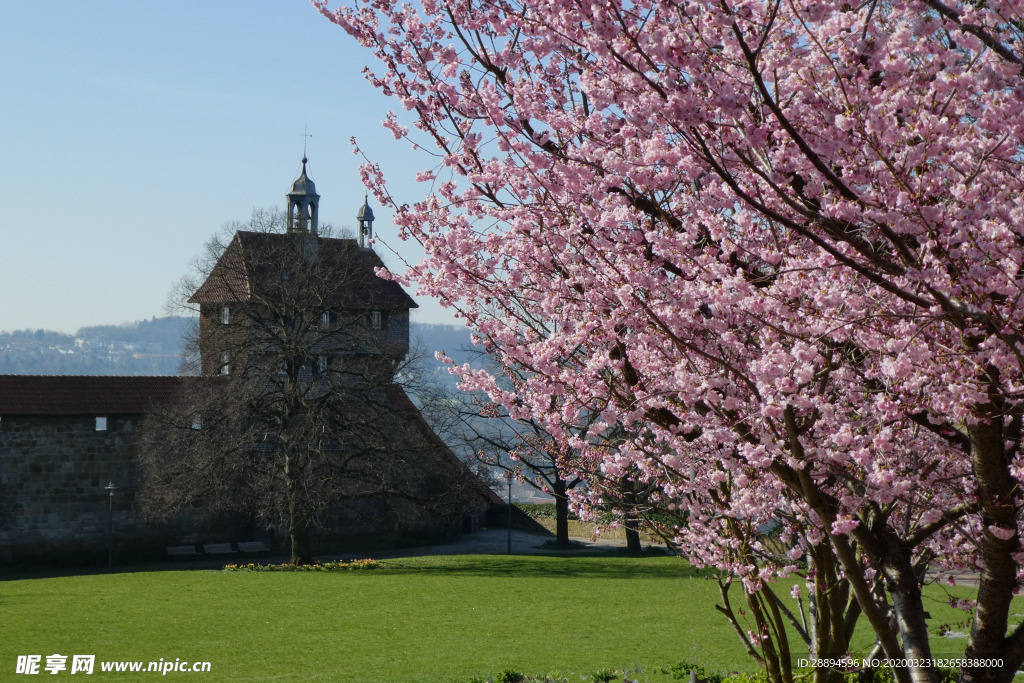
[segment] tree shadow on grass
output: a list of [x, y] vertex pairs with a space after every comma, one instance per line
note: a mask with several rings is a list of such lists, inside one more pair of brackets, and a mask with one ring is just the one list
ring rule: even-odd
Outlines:
[[569, 578], [659, 579], [705, 578], [705, 573], [676, 558], [611, 558], [606, 555], [586, 557], [576, 555], [522, 556], [493, 556], [482, 555], [448, 558], [442, 562], [410, 562], [403, 560], [386, 561], [383, 572], [390, 573], [463, 576], [468, 577]]

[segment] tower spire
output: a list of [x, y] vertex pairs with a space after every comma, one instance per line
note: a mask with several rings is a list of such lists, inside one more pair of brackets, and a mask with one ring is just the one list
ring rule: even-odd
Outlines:
[[374, 214], [368, 204], [368, 193], [364, 195], [364, 204], [359, 210], [357, 214], [357, 219], [359, 222], [359, 243], [361, 248], [367, 248], [372, 237], [372, 224], [374, 220]]
[[317, 193], [313, 181], [307, 176], [307, 156], [302, 157], [302, 170], [299, 178], [294, 181], [290, 190], [286, 196], [288, 201], [287, 226], [287, 233], [295, 232], [318, 234], [318, 206], [320, 197]]

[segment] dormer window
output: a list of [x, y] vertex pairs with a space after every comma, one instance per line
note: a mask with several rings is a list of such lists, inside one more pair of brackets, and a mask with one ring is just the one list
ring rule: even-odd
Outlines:
[[230, 324], [230, 310], [228, 306], [223, 306], [221, 310], [221, 324], [226, 325]]
[[330, 311], [324, 311], [321, 316], [320, 323], [320, 329], [325, 331], [330, 328], [331, 316]]
[[328, 364], [328, 360], [327, 356], [322, 355], [317, 357], [317, 368], [318, 372], [322, 374], [326, 372]]
[[377, 330], [382, 329], [382, 311], [371, 311], [370, 316], [371, 328]]

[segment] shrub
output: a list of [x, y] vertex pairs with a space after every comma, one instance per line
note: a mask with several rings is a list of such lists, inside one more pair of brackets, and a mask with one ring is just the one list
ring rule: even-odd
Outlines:
[[[513, 507], [517, 508], [525, 514], [534, 519], [556, 519], [556, 506], [553, 504], [531, 504], [513, 503]], [[579, 520], [578, 516], [569, 511], [568, 519], [573, 520]]]
[[525, 680], [525, 675], [512, 669], [506, 669], [495, 676], [495, 683], [520, 683]]
[[[891, 667], [875, 667], [871, 673], [870, 683], [895, 683], [895, 679]], [[956, 683], [959, 679], [959, 670], [952, 668], [946, 668], [940, 667], [937, 669], [939, 676], [940, 683]], [[852, 672], [845, 676], [846, 683], [861, 683], [860, 672]]]
[[[674, 679], [679, 680], [689, 680], [691, 671], [695, 671], [699, 679], [706, 680], [710, 683], [722, 683], [725, 679], [724, 675], [720, 672], [709, 672], [703, 666], [696, 663], [691, 660], [685, 659], [675, 664], [667, 670], [663, 670], [663, 673], [671, 674]], [[738, 683], [755, 683], [754, 680], [737, 682]]]
[[762, 671], [754, 674], [746, 673], [738, 673], [727, 676], [723, 678], [722, 683], [768, 683], [768, 678], [766, 673]]

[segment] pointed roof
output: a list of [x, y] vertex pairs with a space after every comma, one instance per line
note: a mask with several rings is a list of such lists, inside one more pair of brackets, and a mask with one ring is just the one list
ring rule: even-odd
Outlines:
[[429, 446], [442, 455], [454, 472], [466, 477], [472, 484], [471, 488], [485, 501], [489, 504], [502, 504], [504, 501], [479, 479], [472, 471], [467, 464], [460, 459], [437, 434], [425, 419], [420, 411], [408, 396], [401, 385], [392, 383], [392, 405], [395, 410], [395, 418], [404, 417], [410, 421], [410, 427], [414, 428]]
[[306, 165], [308, 159], [304, 156], [302, 159], [302, 170], [299, 178], [294, 181], [291, 190], [288, 194], [289, 196], [296, 195], [319, 196], [316, 191], [314, 182], [307, 176]]
[[[295, 235], [290, 234], [238, 231], [206, 280], [189, 299], [189, 303], [218, 304], [249, 300], [254, 292], [271, 292], [281, 276], [278, 266], [288, 249], [295, 249]], [[336, 300], [323, 302], [327, 306], [352, 309], [385, 309], [389, 310], [419, 308], [415, 302], [398, 283], [377, 276], [375, 270], [385, 267], [379, 256], [371, 250], [360, 249], [357, 240], [320, 237], [304, 237], [308, 241], [316, 240], [317, 267], [327, 269], [335, 279], [332, 283], [331, 296]]]
[[364, 205], [359, 210], [357, 214], [357, 220], [361, 221], [365, 220], [372, 221], [375, 219], [371, 208], [368, 204], [368, 196], [364, 194]]

